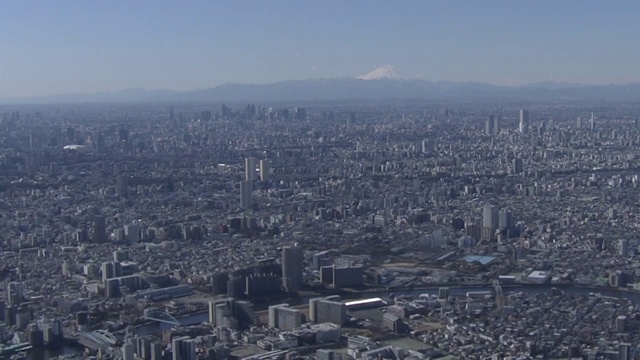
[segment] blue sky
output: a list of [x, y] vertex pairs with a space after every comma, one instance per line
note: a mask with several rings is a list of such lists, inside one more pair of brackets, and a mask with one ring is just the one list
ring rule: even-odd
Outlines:
[[109, 91], [135, 87], [184, 90], [212, 87], [226, 82], [265, 83], [283, 80], [328, 77], [356, 77], [385, 64], [393, 65], [403, 75], [420, 77], [431, 80], [478, 81], [504, 85], [513, 85], [543, 81], [581, 82], [595, 84], [640, 81], [640, 1], [545, 0], [539, 1], [498, 0], [464, 1], [404, 0], [400, 1], [354, 0], [291, 1], [285, 0], [190, 1], [146, 0], [63, 0], [0, 0], [0, 97], [24, 97], [75, 92]]

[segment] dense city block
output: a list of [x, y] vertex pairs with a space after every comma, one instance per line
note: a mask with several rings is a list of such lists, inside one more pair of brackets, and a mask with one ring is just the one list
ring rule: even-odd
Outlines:
[[261, 360], [274, 359], [504, 359], [539, 358], [631, 359], [640, 356], [640, 244], [638, 240], [640, 181], [640, 104], [620, 102], [470, 102], [412, 100], [240, 104], [166, 103], [0, 106], [0, 358], [25, 354], [31, 359], [63, 357], [72, 358]]

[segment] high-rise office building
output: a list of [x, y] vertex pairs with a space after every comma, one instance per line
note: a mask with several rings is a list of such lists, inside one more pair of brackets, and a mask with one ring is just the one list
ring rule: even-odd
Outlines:
[[124, 142], [128, 141], [129, 137], [129, 131], [126, 127], [122, 126], [118, 129], [118, 139], [120, 142]]
[[301, 108], [297, 107], [293, 109], [294, 113], [294, 116], [295, 120], [305, 120], [306, 118], [306, 113], [305, 108]]
[[248, 157], [250, 158], [245, 158], [245, 181], [253, 181], [255, 180], [256, 170], [256, 159], [252, 157]]
[[494, 206], [485, 206], [483, 209], [483, 216], [482, 239], [487, 240], [493, 240], [495, 236], [495, 232], [499, 227], [499, 209]]
[[499, 135], [501, 131], [500, 122], [500, 118], [501, 117], [492, 115], [490, 118], [492, 119], [493, 125], [493, 131], [492, 135], [495, 136]]
[[510, 211], [506, 209], [503, 209], [499, 211], [499, 229], [508, 229], [512, 227], [512, 216], [511, 211]]
[[252, 183], [249, 181], [240, 181], [240, 205], [241, 209], [246, 210], [250, 210], [252, 207]]
[[211, 275], [212, 291], [212, 295], [218, 295], [227, 294], [227, 289], [229, 278], [229, 272], [218, 272]]
[[210, 301], [209, 306], [209, 321], [212, 325], [220, 327], [227, 325], [227, 317], [232, 317], [233, 313], [232, 305], [233, 299], [221, 299], [219, 300], [214, 300]]
[[320, 298], [310, 299], [309, 304], [309, 316], [312, 321], [316, 323], [323, 323], [330, 322], [342, 326], [347, 321], [346, 306], [345, 304], [339, 301], [339, 297], [336, 299], [330, 298]]
[[122, 359], [125, 360], [133, 360], [135, 359], [134, 352], [134, 345], [130, 343], [127, 343], [122, 346]]
[[97, 137], [95, 147], [98, 152], [103, 152], [105, 148], [105, 140], [104, 135], [100, 134], [98, 134]]
[[211, 121], [212, 117], [212, 112], [210, 111], [202, 111], [200, 115], [200, 120], [205, 121]]
[[264, 159], [261, 159], [259, 163], [259, 169], [260, 181], [267, 181], [269, 178], [270, 168], [268, 160]]
[[625, 239], [620, 239], [619, 242], [618, 247], [618, 251], [619, 255], [623, 256], [627, 256], [628, 254], [628, 241]]
[[135, 244], [140, 242], [140, 230], [139, 226], [135, 223], [133, 223], [124, 226], [125, 237], [127, 242], [131, 244]]
[[629, 360], [631, 357], [631, 353], [632, 345], [629, 343], [620, 343], [618, 346], [618, 360]]
[[99, 215], [94, 218], [94, 242], [99, 243], [104, 243], [107, 241], [106, 226], [106, 221], [104, 216]]
[[450, 296], [450, 288], [446, 287], [442, 287], [438, 289], [438, 299], [441, 300], [447, 300]]
[[485, 122], [485, 135], [490, 136], [497, 136], [500, 132], [501, 131], [500, 126], [500, 119], [499, 117], [494, 115], [490, 115], [488, 119]]
[[356, 123], [357, 119], [357, 114], [355, 112], [351, 112], [349, 117], [348, 124], [348, 125], [352, 125]]
[[23, 298], [23, 290], [22, 283], [16, 282], [9, 282], [6, 287], [6, 295], [9, 305], [20, 305]]
[[528, 132], [529, 126], [529, 111], [528, 111], [524, 109], [520, 109], [519, 120], [519, 132], [524, 134]]
[[115, 270], [115, 266], [113, 262], [104, 262], [102, 265], [101, 269], [102, 277], [102, 281], [106, 283], [108, 279], [114, 278], [116, 275]]
[[485, 135], [489, 136], [493, 136], [497, 135], [498, 132], [499, 134], [499, 122], [498, 117], [494, 115], [490, 115], [488, 119], [485, 122]]
[[429, 153], [434, 151], [435, 147], [434, 141], [431, 139], [426, 139], [421, 141], [421, 152], [424, 153]]
[[293, 291], [298, 290], [302, 287], [303, 281], [303, 252], [301, 247], [297, 246], [286, 246], [282, 248], [282, 279], [284, 288], [288, 291]]
[[499, 211], [498, 207], [494, 206], [485, 206], [483, 209], [483, 227], [493, 228], [494, 229], [498, 228], [499, 224]]
[[128, 251], [126, 250], [121, 250], [121, 249], [113, 252], [113, 261], [114, 263], [119, 262], [117, 263], [122, 262], [128, 260]]
[[519, 174], [523, 172], [523, 160], [518, 158], [514, 159], [513, 158], [512, 167], [512, 173], [515, 174]]
[[129, 181], [129, 175], [119, 174], [116, 179], [117, 185], [116, 183], [116, 188], [117, 194], [120, 198], [127, 197], [128, 193]]
[[231, 109], [224, 104], [222, 104], [221, 107], [221, 115], [223, 119], [226, 119], [231, 113]]
[[186, 336], [183, 337], [177, 337], [172, 340], [172, 344], [173, 360], [196, 360], [196, 340]]
[[615, 331], [619, 333], [624, 333], [626, 330], [626, 325], [627, 317], [623, 315], [621, 315], [617, 317], [615, 321]]
[[269, 321], [268, 323], [270, 327], [278, 329], [284, 331], [290, 331], [297, 328], [301, 326], [302, 322], [302, 313], [300, 310], [292, 308], [287, 304], [282, 304], [278, 305], [269, 306], [268, 311]]

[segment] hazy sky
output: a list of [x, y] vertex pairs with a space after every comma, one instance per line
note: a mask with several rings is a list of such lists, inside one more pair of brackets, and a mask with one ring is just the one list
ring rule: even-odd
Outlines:
[[0, 0], [0, 97], [22, 97], [77, 92], [91, 92], [135, 87], [184, 90], [210, 87], [227, 82], [256, 83], [324, 77], [354, 77], [390, 63], [402, 74], [433, 80], [478, 81], [508, 85], [551, 80], [590, 83], [620, 83], [640, 81], [640, 0], [560, 0], [525, 1], [509, 0], [429, 1], [324, 0], [316, 1], [257, 0], [253, 1], [83, 0]]

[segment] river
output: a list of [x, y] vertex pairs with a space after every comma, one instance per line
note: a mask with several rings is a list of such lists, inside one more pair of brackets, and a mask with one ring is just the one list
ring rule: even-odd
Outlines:
[[[504, 294], [519, 292], [530, 294], [535, 293], [549, 292], [554, 287], [559, 289], [569, 294], [582, 295], [587, 295], [590, 293], [599, 293], [604, 296], [621, 298], [625, 298], [635, 303], [640, 303], [640, 292], [635, 292], [624, 290], [605, 288], [553, 285], [514, 285], [510, 286], [504, 285], [503, 290]], [[354, 299], [361, 298], [379, 297], [383, 298], [388, 297], [390, 293], [397, 295], [408, 295], [417, 296], [423, 294], [431, 294], [436, 295], [438, 292], [438, 288], [427, 288], [429, 289], [413, 290], [377, 291], [365, 291], [352, 294]], [[29, 352], [29, 360], [41, 360], [54, 359], [59, 355], [79, 353], [83, 349], [76, 347], [67, 347], [51, 350], [33, 350]], [[133, 330], [137, 336], [152, 335], [160, 333], [164, 330], [172, 327], [172, 325], [161, 323], [150, 323], [138, 327]], [[183, 326], [199, 324], [208, 321], [208, 312], [203, 312], [184, 317], [178, 319]], [[450, 294], [456, 296], [464, 295], [468, 292], [483, 291], [493, 291], [493, 286], [473, 286], [471, 287], [450, 287]], [[309, 299], [314, 297], [306, 296], [286, 301], [291, 305], [300, 305], [308, 302]], [[266, 306], [268, 304], [263, 304], [262, 307]], [[281, 300], [276, 303], [282, 303]]]

